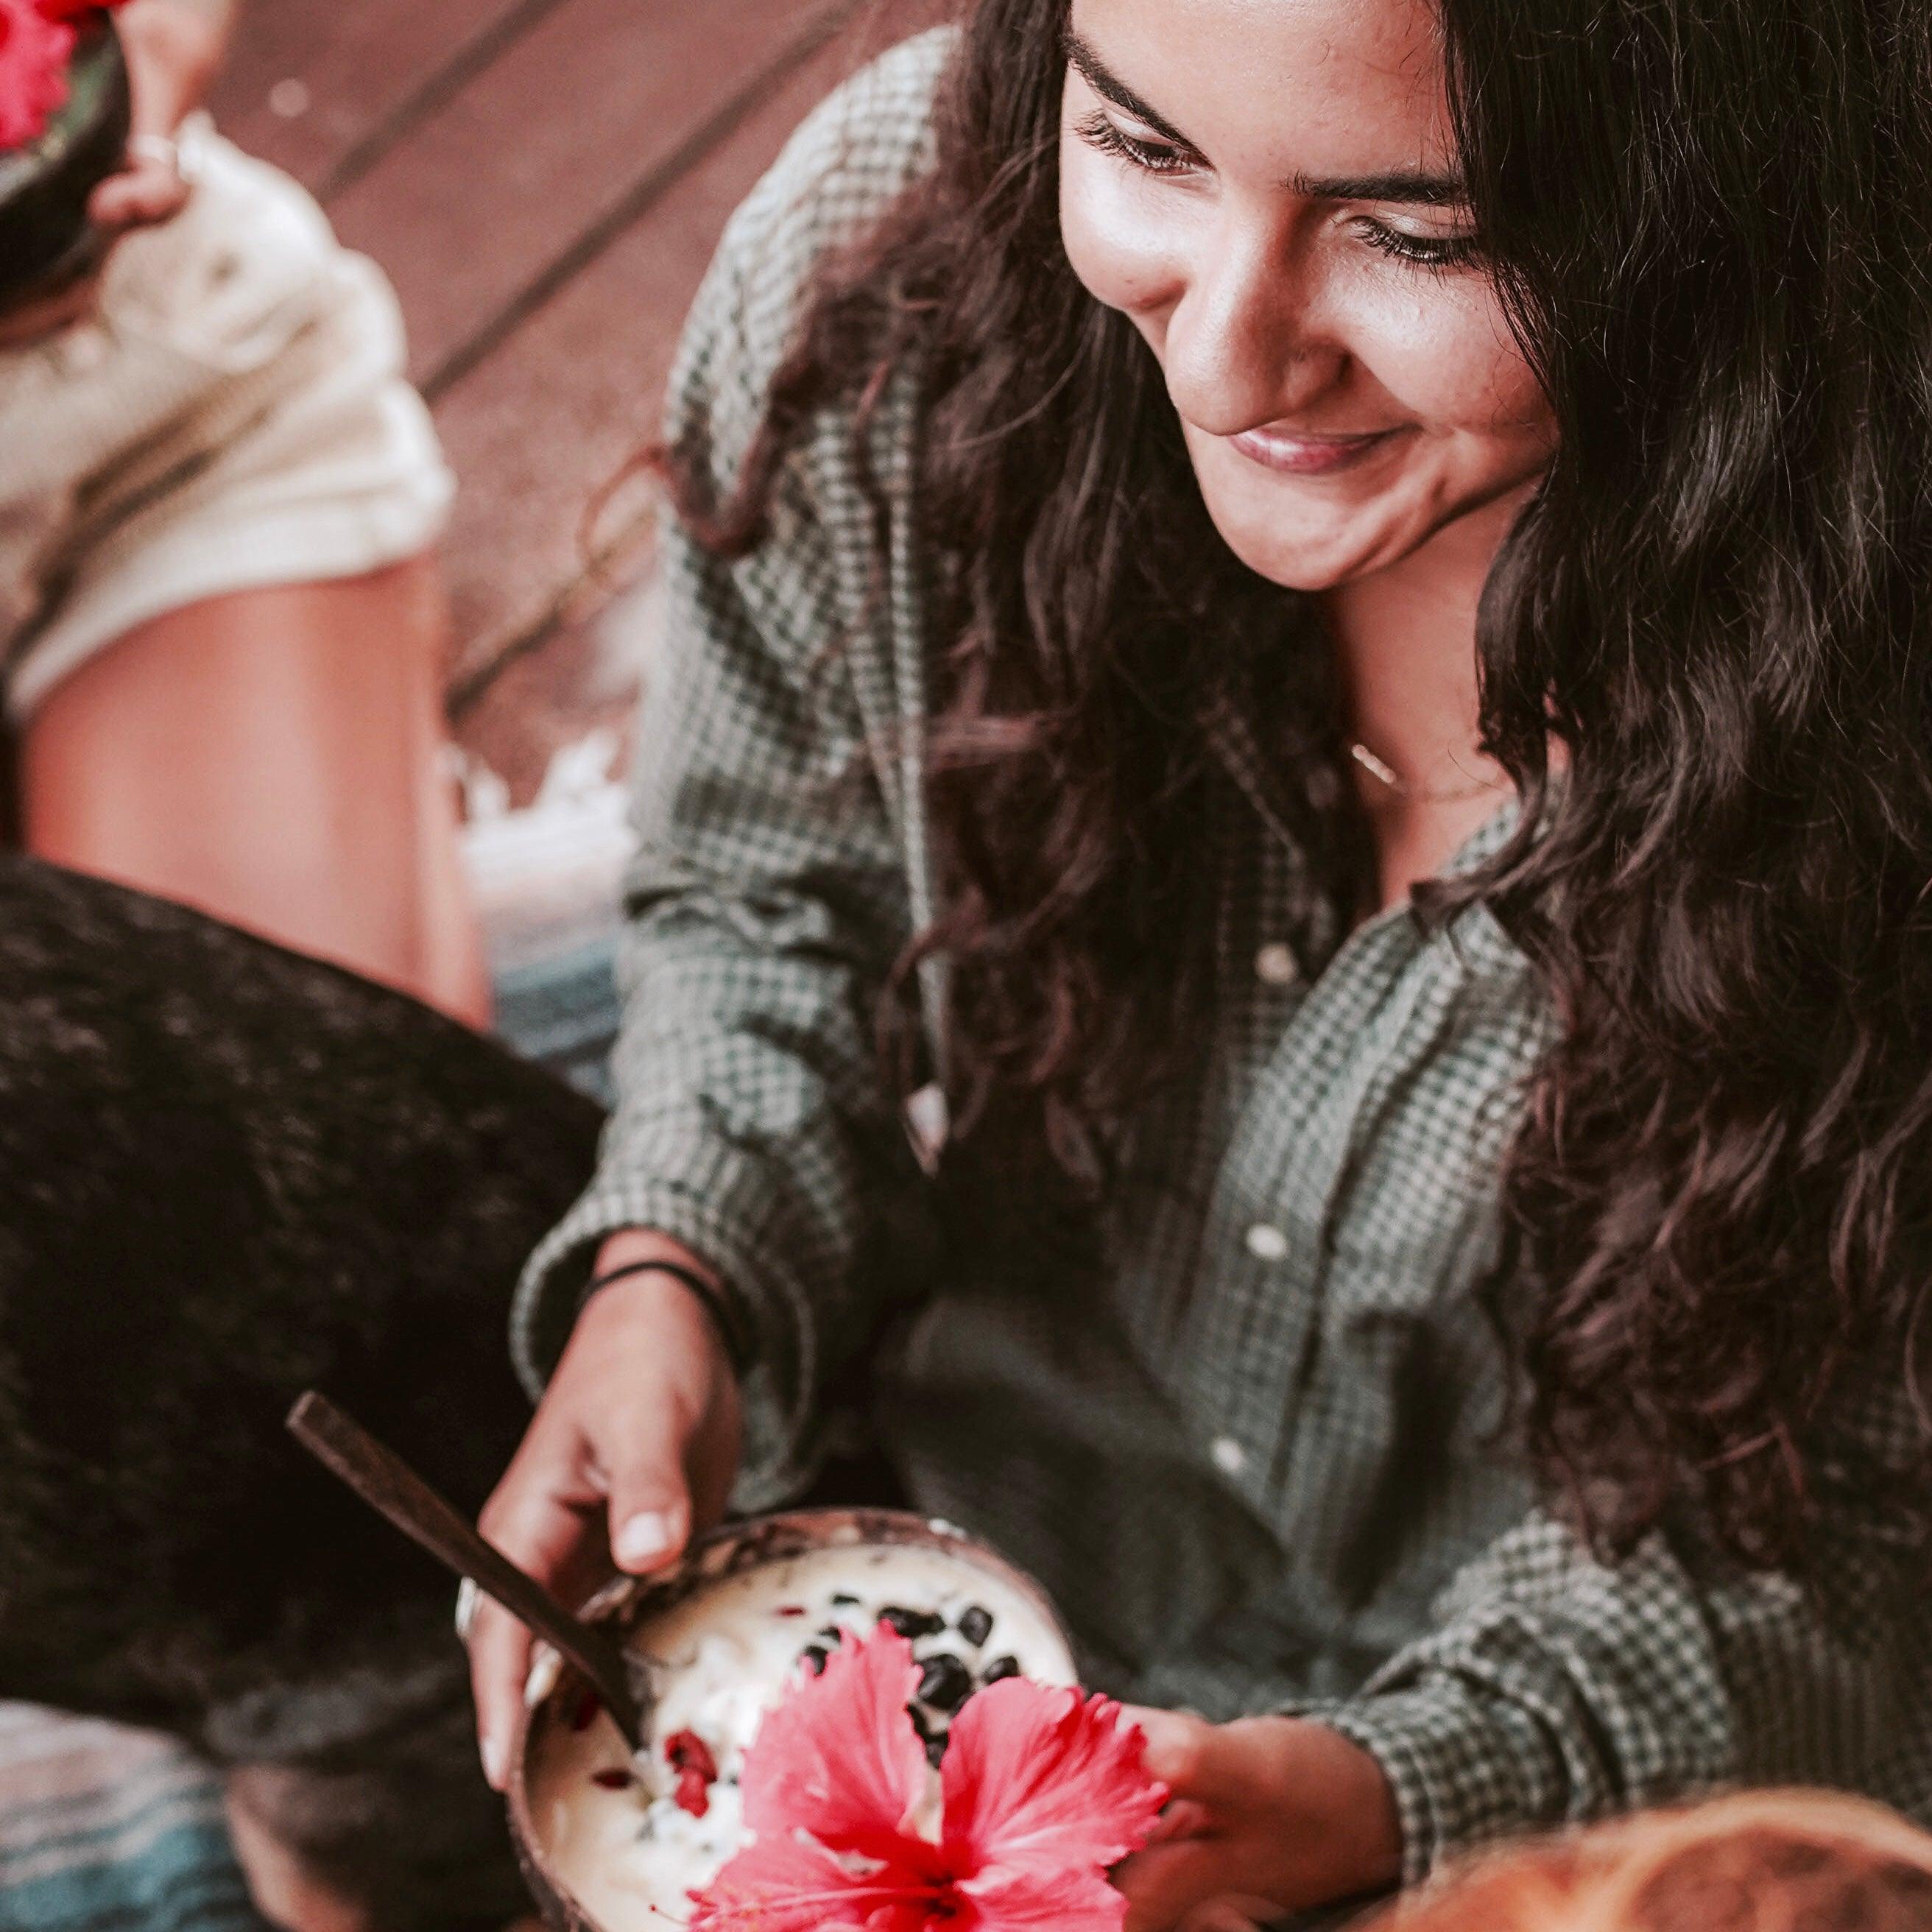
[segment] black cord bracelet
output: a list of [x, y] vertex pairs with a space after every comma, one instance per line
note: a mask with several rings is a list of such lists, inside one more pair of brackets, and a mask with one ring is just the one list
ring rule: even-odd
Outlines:
[[644, 1259], [619, 1265], [592, 1278], [584, 1292], [583, 1301], [586, 1303], [600, 1290], [627, 1279], [651, 1272], [665, 1275], [683, 1285], [704, 1306], [722, 1341], [735, 1372], [742, 1377], [749, 1364], [749, 1351], [726, 1302], [713, 1285], [694, 1270], [680, 1264], [664, 1259]]

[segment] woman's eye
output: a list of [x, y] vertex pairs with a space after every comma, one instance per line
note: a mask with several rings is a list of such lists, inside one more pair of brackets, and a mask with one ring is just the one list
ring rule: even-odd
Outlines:
[[1127, 134], [1103, 112], [1096, 112], [1076, 124], [1078, 136], [1099, 152], [1118, 158], [1150, 174], [1165, 176], [1188, 172], [1193, 165], [1192, 158], [1184, 151], [1165, 142], [1151, 141]]
[[1361, 238], [1377, 250], [1398, 261], [1437, 272], [1449, 271], [1472, 263], [1480, 251], [1475, 236], [1442, 237], [1415, 236], [1366, 216], [1355, 218], [1355, 225]]

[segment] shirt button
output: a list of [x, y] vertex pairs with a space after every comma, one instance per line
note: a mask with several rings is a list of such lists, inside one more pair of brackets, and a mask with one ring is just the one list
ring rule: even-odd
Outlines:
[[1215, 1438], [1210, 1446], [1210, 1457], [1216, 1466], [1223, 1473], [1230, 1476], [1238, 1476], [1246, 1467], [1247, 1459], [1246, 1453], [1240, 1444], [1232, 1437], [1223, 1436]]
[[1299, 964], [1292, 948], [1284, 943], [1276, 942], [1263, 946], [1256, 955], [1254, 969], [1259, 980], [1270, 986], [1283, 987], [1293, 984], [1299, 976]]
[[1264, 1262], [1276, 1262], [1286, 1258], [1290, 1249], [1288, 1238], [1280, 1228], [1269, 1224], [1258, 1224], [1248, 1228], [1245, 1238], [1247, 1248], [1253, 1256]]

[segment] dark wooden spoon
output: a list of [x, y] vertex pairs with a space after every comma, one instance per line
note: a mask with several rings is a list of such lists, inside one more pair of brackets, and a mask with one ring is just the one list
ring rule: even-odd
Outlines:
[[286, 1424], [302, 1444], [378, 1512], [460, 1576], [466, 1577], [556, 1648], [589, 1680], [634, 1752], [644, 1744], [652, 1701], [647, 1660], [622, 1647], [562, 1607], [544, 1588], [486, 1542], [460, 1514], [400, 1458], [320, 1393], [310, 1390], [296, 1400]]

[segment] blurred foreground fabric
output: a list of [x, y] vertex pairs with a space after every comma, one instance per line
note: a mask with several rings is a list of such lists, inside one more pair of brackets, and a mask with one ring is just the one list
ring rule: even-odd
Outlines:
[[0, 1928], [13, 1932], [263, 1932], [230, 1849], [217, 1780], [179, 1748], [165, 1740], [92, 1720], [63, 1717], [22, 1705], [0, 1705]]
[[[0, 1702], [0, 1932], [268, 1932], [251, 1904], [228, 1841], [218, 1778], [180, 1746], [160, 1737], [20, 1705]], [[496, 985], [499, 1031], [514, 1047], [603, 1099], [604, 1065], [618, 1012], [610, 965], [617, 920], [617, 876], [626, 848], [620, 788], [605, 775], [609, 747], [599, 745], [573, 764], [566, 757], [532, 810], [482, 819], [471, 828], [469, 862], [484, 909]]]

